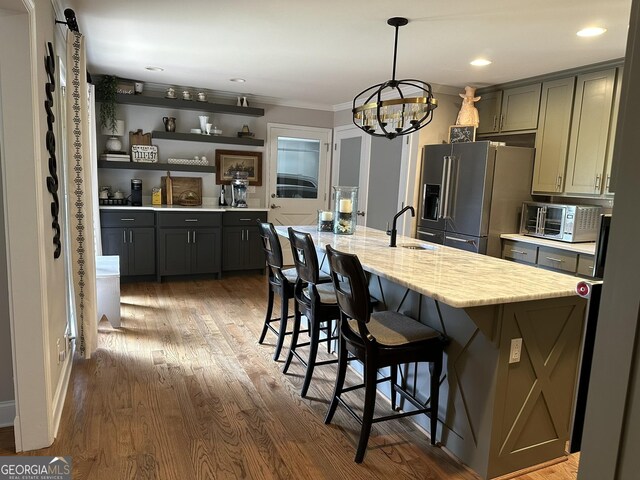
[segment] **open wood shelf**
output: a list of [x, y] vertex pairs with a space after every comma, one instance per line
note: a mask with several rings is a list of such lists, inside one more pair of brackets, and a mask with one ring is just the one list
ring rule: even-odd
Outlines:
[[210, 166], [187, 165], [163, 163], [130, 162], [122, 162], [98, 160], [98, 168], [119, 169], [146, 170], [169, 171], [200, 172], [198, 173], [215, 173], [215, 166], [208, 165]]
[[[228, 114], [257, 117], [264, 116], [264, 109], [251, 107], [240, 107], [235, 105], [219, 104], [194, 100], [185, 100], [178, 98], [173, 99], [162, 97], [158, 97], [142, 95], [116, 94], [116, 102], [122, 104], [127, 104], [145, 106], [171, 108], [175, 109], [194, 110], [205, 112], [224, 114]], [[98, 97], [97, 101], [101, 101]]]
[[152, 138], [159, 139], [199, 142], [252, 146], [264, 146], [264, 140], [244, 137], [235, 137], [221, 136], [174, 132], [156, 131], [152, 131]]

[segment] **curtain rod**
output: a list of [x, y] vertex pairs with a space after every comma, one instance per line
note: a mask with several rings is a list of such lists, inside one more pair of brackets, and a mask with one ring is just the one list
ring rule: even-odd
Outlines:
[[[73, 9], [68, 8], [64, 10], [64, 14], [66, 21], [55, 20], [55, 24], [62, 24], [66, 25], [71, 31], [79, 33], [79, 28], [77, 22], [75, 13]], [[93, 83], [91, 76], [87, 68], [86, 74], [88, 83]]]
[[67, 21], [54, 20], [56, 24], [63, 24], [67, 25], [70, 30], [76, 32], [80, 33], [79, 30], [74, 10], [68, 8], [64, 10], [64, 14]]

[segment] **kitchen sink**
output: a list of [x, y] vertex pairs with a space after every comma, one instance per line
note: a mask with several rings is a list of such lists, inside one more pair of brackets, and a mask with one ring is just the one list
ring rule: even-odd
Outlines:
[[433, 246], [421, 245], [409, 244], [406, 244], [402, 245], [398, 245], [402, 248], [410, 249], [411, 250], [433, 250], [436, 248]]

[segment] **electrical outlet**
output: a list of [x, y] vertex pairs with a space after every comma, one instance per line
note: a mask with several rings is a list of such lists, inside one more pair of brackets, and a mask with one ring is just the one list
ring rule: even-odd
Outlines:
[[522, 338], [516, 338], [511, 340], [510, 350], [509, 363], [516, 363], [520, 362], [521, 357], [522, 345]]

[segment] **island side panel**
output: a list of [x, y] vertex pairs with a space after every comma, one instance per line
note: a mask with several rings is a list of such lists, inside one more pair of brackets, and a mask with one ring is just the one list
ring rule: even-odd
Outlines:
[[[445, 360], [441, 379], [438, 432], [436, 439], [463, 462], [486, 479], [491, 437], [494, 426], [493, 420], [499, 351], [501, 306], [487, 306], [468, 309], [472, 316], [467, 311], [448, 306], [375, 275], [370, 275], [370, 293], [381, 302], [377, 307], [401, 312], [447, 335], [452, 340], [445, 352]], [[402, 374], [399, 378], [420, 401], [427, 402], [430, 397], [429, 364], [412, 364], [402, 369]], [[412, 417], [421, 427], [430, 432], [429, 419], [425, 416]], [[398, 406], [409, 411], [415, 409], [407, 402], [400, 402]], [[382, 392], [388, 397], [389, 392], [386, 387]]]
[[[586, 305], [586, 301], [578, 296], [508, 304], [504, 305], [502, 314], [494, 422], [489, 460], [488, 479], [564, 456], [569, 435], [573, 401], [575, 394]], [[509, 363], [511, 339], [523, 338], [521, 360], [517, 363]]]

